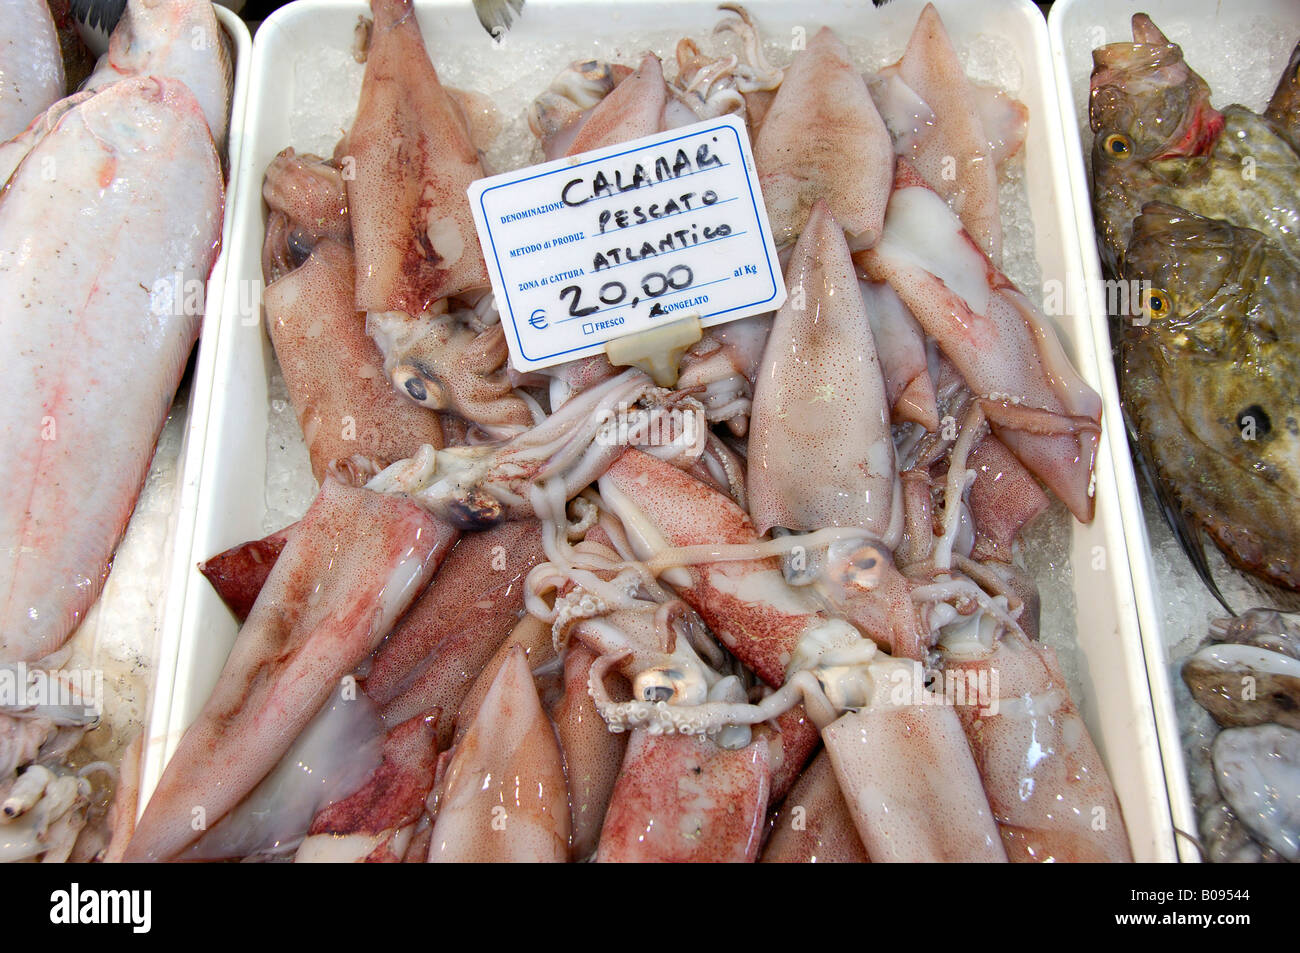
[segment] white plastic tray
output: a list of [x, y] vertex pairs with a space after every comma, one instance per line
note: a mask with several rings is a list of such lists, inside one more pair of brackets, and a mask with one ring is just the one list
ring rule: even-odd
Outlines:
[[[1120, 420], [1119, 392], [1109, 355], [1110, 339], [1100, 260], [1097, 253], [1086, 164], [1092, 141], [1087, 125], [1087, 105], [1092, 49], [1105, 43], [1131, 40], [1130, 19], [1135, 12], [1146, 12], [1172, 41], [1181, 45], [1188, 63], [1209, 82], [1214, 103], [1220, 106], [1236, 101], [1259, 108], [1270, 94], [1300, 33], [1300, 3], [1292, 0], [1084, 0], [1057, 0], [1047, 18], [1062, 120], [1069, 151], [1064, 169], [1074, 198], [1088, 312], [1100, 359], [1104, 415], [1114, 423]], [[1193, 837], [1198, 829], [1191, 796], [1169, 672], [1169, 648], [1193, 634], [1163, 631], [1160, 585], [1125, 435], [1118, 425], [1106, 430], [1120, 490], [1117, 500], [1126, 539], [1160, 747], [1175, 826]], [[1268, 67], [1242, 74], [1223, 54], [1225, 36], [1243, 37], [1248, 30], [1267, 30], [1267, 25], [1291, 25], [1291, 32], [1274, 34], [1276, 51]], [[1182, 861], [1199, 861], [1199, 852], [1190, 838], [1178, 838], [1178, 851]]]
[[[268, 379], [273, 360], [260, 320], [260, 294], [249, 309], [249, 289], [261, 289], [260, 258], [265, 216], [258, 187], [268, 162], [285, 146], [328, 151], [340, 130], [317, 129], [313, 141], [293, 141], [295, 101], [305, 92], [296, 87], [295, 54], [305, 50], [349, 52], [358, 15], [369, 12], [363, 0], [301, 0], [274, 13], [258, 30], [240, 170], [242, 184], [229, 211], [234, 224], [226, 298], [219, 329], [205, 338], [202, 391], [210, 400], [200, 437], [206, 450], [186, 468], [187, 485], [197, 471], [199, 510], [188, 552], [179, 549], [177, 575], [184, 575], [184, 600], [170, 709], [154, 723], [141, 796], [147, 798], [181, 734], [206, 701], [236, 634], [235, 622], [194, 566], [224, 548], [264, 534]], [[1097, 519], [1088, 527], [1074, 525], [1069, 543], [1079, 615], [1080, 708], [1112, 775], [1138, 861], [1174, 860], [1174, 838], [1130, 579], [1111, 444], [1104, 442], [1097, 466]], [[971, 3], [943, 0], [937, 4], [958, 48], [979, 34], [998, 37], [1019, 61], [1024, 80], [1018, 94], [1031, 113], [1024, 169], [1042, 278], [1066, 287], [1066, 313], [1056, 318], [1085, 379], [1100, 389], [1101, 378], [1088, 305], [1076, 280], [1083, 259], [1066, 170], [1070, 154], [1061, 128], [1045, 22], [1029, 0]], [[537, 92], [582, 49], [594, 56], [602, 40], [708, 34], [719, 15], [714, 2], [531, 0], [501, 49], [494, 47], [463, 0], [417, 0], [417, 13], [431, 56], [445, 80], [473, 88], [474, 66], [489, 57], [515, 56], [524, 82]], [[767, 38], [805, 38], [826, 23], [852, 47], [899, 56], [924, 4], [921, 0], [897, 0], [878, 10], [862, 2], [810, 5], [770, 0], [746, 3]], [[634, 62], [639, 49], [630, 39], [618, 51], [623, 62]], [[345, 96], [355, 89], [355, 76], [330, 87]], [[671, 57], [672, 48], [656, 42], [656, 52]]]
[[[217, 371], [215, 342], [219, 334], [228, 267], [235, 248], [233, 213], [243, 184], [241, 156], [245, 141], [244, 118], [250, 85], [252, 50], [251, 34], [242, 19], [224, 6], [214, 5], [216, 17], [230, 39], [234, 70], [227, 152], [228, 169], [221, 251], [206, 286], [205, 310], [198, 347], [198, 356], [190, 390], [188, 420], [179, 460], [180, 487], [173, 534], [174, 547], [163, 598], [162, 623], [156, 645], [155, 678], [146, 727], [140, 809], [155, 786], [164, 762], [156, 740], [166, 736], [180, 657], [182, 609], [196, 522], [199, 514], [198, 472], [207, 444], [207, 432]], [[260, 195], [260, 175], [253, 183]]]

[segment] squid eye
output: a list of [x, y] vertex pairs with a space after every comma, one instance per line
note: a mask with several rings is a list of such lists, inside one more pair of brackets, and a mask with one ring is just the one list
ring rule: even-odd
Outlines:
[[834, 578], [847, 589], [869, 591], [876, 589], [882, 582], [889, 564], [888, 559], [882, 550], [872, 544], [859, 541], [845, 541], [848, 547], [842, 543], [832, 544], [829, 554], [834, 571]]
[[1103, 150], [1114, 157], [1121, 158], [1126, 158], [1130, 156], [1132, 151], [1132, 144], [1129, 138], [1122, 134], [1114, 133], [1107, 136], [1103, 142]]
[[1173, 312], [1172, 298], [1167, 291], [1159, 289], [1152, 289], [1146, 294], [1143, 306], [1144, 311], [1150, 318], [1161, 319], [1166, 317]]
[[633, 680], [633, 697], [649, 703], [663, 702], [676, 705], [696, 705], [706, 700], [708, 689], [698, 672], [671, 666], [657, 666], [638, 673]]
[[439, 382], [420, 368], [412, 365], [400, 365], [393, 370], [391, 379], [398, 389], [418, 404], [437, 410], [447, 409], [446, 393]]

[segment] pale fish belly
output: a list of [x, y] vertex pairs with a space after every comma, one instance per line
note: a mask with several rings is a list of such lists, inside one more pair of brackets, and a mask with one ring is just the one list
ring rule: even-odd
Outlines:
[[6, 448], [0, 465], [0, 660], [36, 660], [57, 648], [69, 636], [98, 594], [146, 472], [154, 445], [196, 337], [202, 312], [202, 289], [218, 253], [224, 198], [219, 161], [200, 107], [188, 89], [178, 81], [149, 78], [123, 81], [68, 112], [19, 167], [0, 201], [0, 351], [8, 361], [0, 383], [0, 434]]
[[233, 67], [226, 40], [211, 4], [205, 0], [170, 0], [162, 4], [155, 0], [130, 0], [122, 19], [112, 35], [109, 48], [83, 86], [82, 90], [96, 90], [124, 78], [147, 76], [168, 77], [183, 80], [202, 107], [214, 140], [223, 146], [227, 132], [233, 80]]
[[0, 0], [0, 143], [17, 135], [38, 115], [65, 93], [63, 63], [55, 28], [45, 0]]

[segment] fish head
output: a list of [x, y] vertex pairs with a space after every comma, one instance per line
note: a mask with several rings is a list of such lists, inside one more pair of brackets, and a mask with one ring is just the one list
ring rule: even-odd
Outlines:
[[1115, 42], [1094, 50], [1094, 68], [1091, 76], [1089, 118], [1094, 134], [1094, 166], [1120, 167], [1155, 160], [1207, 154], [1223, 127], [1223, 117], [1210, 105], [1210, 90], [1205, 81], [1186, 64], [1181, 48], [1166, 37], [1144, 13], [1133, 16], [1134, 42]]
[[1208, 351], [1219, 352], [1250, 334], [1262, 345], [1292, 336], [1286, 329], [1294, 322], [1285, 313], [1288, 297], [1300, 289], [1296, 266], [1258, 231], [1199, 215], [1165, 203], [1154, 202], [1143, 205], [1141, 214], [1133, 221], [1132, 239], [1123, 264], [1123, 276], [1136, 291], [1137, 326]]
[[1300, 492], [1300, 418], [1294, 396], [1300, 365], [1295, 304], [1300, 300], [1300, 268], [1261, 233], [1159, 203], [1148, 203], [1134, 221], [1132, 239], [1121, 273], [1140, 300], [1139, 315], [1123, 324], [1123, 389], [1127, 406], [1144, 420], [1143, 443], [1177, 484], [1174, 491], [1182, 506], [1199, 515], [1236, 564], [1254, 569], [1275, 563], [1268, 576], [1295, 585], [1295, 542], [1249, 543], [1243, 527], [1262, 538], [1270, 526], [1294, 526]]

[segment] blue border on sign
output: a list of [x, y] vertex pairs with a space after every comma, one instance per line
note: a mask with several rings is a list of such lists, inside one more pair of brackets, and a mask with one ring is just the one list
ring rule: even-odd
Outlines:
[[[499, 189], [512, 187], [521, 183], [579, 169], [590, 164], [604, 162], [651, 148], [651, 145], [641, 145], [621, 152], [504, 182], [488, 187], [481, 192], [479, 198], [480, 209], [485, 223], [491, 222], [483, 202], [488, 194]], [[762, 222], [757, 205], [750, 168], [744, 161], [745, 151], [740, 141], [739, 130], [728, 122], [708, 128], [688, 127], [693, 130], [675, 138], [658, 142], [656, 146], [668, 145], [676, 142], [717, 131], [727, 130], [733, 133], [741, 159], [755, 220], [761, 226]], [[506, 302], [519, 353], [527, 362], [534, 363], [565, 355], [603, 349], [609, 341], [601, 341], [532, 358], [525, 352], [519, 330], [519, 324], [513, 309], [513, 304], [507, 292]], [[767, 303], [777, 297], [777, 287], [766, 240], [763, 244], [764, 257], [767, 265], [771, 292], [767, 298], [753, 301], [703, 316], [704, 319]], [[487, 228], [497, 275], [502, 287], [506, 285], [492, 228], [488, 223]]]

